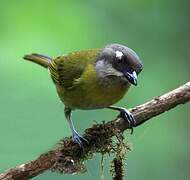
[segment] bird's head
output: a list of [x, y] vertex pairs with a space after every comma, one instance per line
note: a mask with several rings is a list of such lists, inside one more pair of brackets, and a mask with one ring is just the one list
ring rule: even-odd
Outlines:
[[96, 68], [100, 75], [106, 77], [111, 76], [115, 76], [120, 77], [126, 81], [129, 82], [134, 85], [137, 85], [137, 77], [138, 75], [141, 71], [143, 67], [140, 59], [136, 53], [131, 49], [123, 45], [117, 44], [111, 44], [104, 47], [98, 57], [96, 63]]

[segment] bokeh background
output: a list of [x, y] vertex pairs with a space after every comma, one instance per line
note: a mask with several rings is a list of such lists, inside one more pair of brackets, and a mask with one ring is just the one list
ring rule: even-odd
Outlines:
[[[144, 69], [140, 76], [138, 88], [131, 88], [127, 97], [120, 101], [118, 105], [132, 107], [142, 103], [175, 88], [189, 80], [190, 74], [190, 33], [189, 8], [190, 4], [188, 0], [125, 0], [95, 0], [47, 0], [9, 0], [0, 0], [0, 173], [6, 169], [31, 160], [52, 148], [62, 138], [71, 135], [63, 111], [64, 106], [58, 99], [54, 86], [46, 70], [36, 65], [22, 60], [24, 54], [35, 52], [55, 57], [73, 51], [103, 46], [109, 43], [119, 43], [127, 45], [136, 51], [144, 62]], [[135, 129], [135, 133], [131, 136], [129, 132], [125, 133], [126, 138], [133, 148], [132, 152], [128, 152], [126, 164], [127, 179], [140, 180], [155, 179], [153, 180], [182, 179], [190, 179], [190, 163], [189, 122], [190, 103], [176, 108], [157, 117], [153, 120]], [[35, 178], [35, 180], [56, 180], [67, 179], [72, 180], [81, 179], [100, 179], [100, 156], [96, 155], [93, 159], [86, 162], [88, 173], [81, 175], [61, 175], [49, 172], [43, 174]], [[117, 115], [109, 110], [99, 110], [97, 111], [75, 111], [74, 116], [74, 121], [78, 130], [82, 133], [84, 129], [91, 126], [94, 120], [99, 122], [112, 119]], [[111, 159], [108, 157], [105, 163], [105, 180], [111, 179], [109, 171], [109, 163]]]

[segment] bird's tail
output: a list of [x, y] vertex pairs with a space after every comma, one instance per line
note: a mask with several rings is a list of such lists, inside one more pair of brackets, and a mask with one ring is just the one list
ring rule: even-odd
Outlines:
[[23, 59], [31, 61], [44, 67], [44, 68], [48, 68], [48, 67], [52, 60], [52, 58], [42, 55], [34, 53], [33, 54], [27, 55], [24, 56]]

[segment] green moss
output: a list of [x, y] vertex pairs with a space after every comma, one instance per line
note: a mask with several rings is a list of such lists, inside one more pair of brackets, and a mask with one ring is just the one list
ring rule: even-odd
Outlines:
[[[122, 162], [124, 159], [126, 152], [126, 151], [130, 149], [129, 147], [124, 141], [123, 135], [117, 130], [112, 128], [111, 123], [110, 126], [105, 126], [105, 125], [104, 121], [102, 124], [94, 124], [92, 128], [87, 129], [83, 137], [88, 140], [89, 143], [84, 144], [84, 148], [80, 148], [77, 144], [73, 142], [71, 136], [70, 138], [66, 138], [60, 141], [57, 148], [56, 149], [56, 161], [53, 167], [52, 166], [52, 171], [62, 173], [74, 174], [79, 173], [84, 173], [86, 170], [84, 163], [85, 160], [92, 159], [94, 154], [97, 153], [103, 154], [101, 155], [104, 156], [108, 154], [112, 154], [116, 155], [112, 163], [112, 175], [116, 177], [116, 176], [120, 175], [119, 174], [119, 168], [123, 169]], [[113, 135], [115, 135], [117, 141], [113, 141]], [[123, 170], [120, 174], [123, 175]], [[103, 162], [101, 165], [103, 169]], [[121, 165], [119, 165], [119, 162], [121, 162]]]
[[116, 133], [117, 140], [118, 140], [116, 144], [115, 155], [115, 156], [112, 162], [111, 163], [111, 172], [113, 179], [114, 180], [123, 180], [124, 174], [124, 164], [125, 164], [127, 151], [131, 149], [130, 148], [128, 144], [124, 142], [124, 139], [123, 134], [119, 133]]

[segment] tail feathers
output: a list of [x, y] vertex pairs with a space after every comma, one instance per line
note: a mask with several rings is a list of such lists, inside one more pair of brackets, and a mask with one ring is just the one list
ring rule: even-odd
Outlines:
[[44, 67], [44, 68], [48, 68], [48, 67], [52, 60], [52, 58], [42, 55], [34, 53], [33, 54], [27, 55], [24, 56], [23, 59], [31, 61]]

